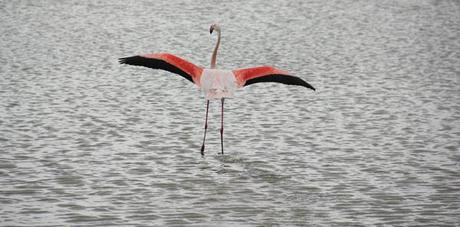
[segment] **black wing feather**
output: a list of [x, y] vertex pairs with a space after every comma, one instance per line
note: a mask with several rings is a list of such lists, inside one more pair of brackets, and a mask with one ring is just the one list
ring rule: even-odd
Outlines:
[[193, 83], [193, 81], [192, 76], [188, 74], [182, 70], [172, 64], [160, 59], [148, 58], [140, 56], [133, 56], [131, 57], [120, 58], [119, 60], [120, 64], [126, 64], [131, 65], [148, 67], [154, 69], [159, 69], [171, 72], [179, 75], [183, 77]]
[[315, 90], [315, 88], [311, 85], [305, 81], [298, 77], [288, 75], [280, 74], [272, 74], [264, 76], [263, 76], [247, 80], [244, 86], [247, 86], [255, 83], [266, 82], [276, 82], [288, 85], [295, 85], [302, 86]]

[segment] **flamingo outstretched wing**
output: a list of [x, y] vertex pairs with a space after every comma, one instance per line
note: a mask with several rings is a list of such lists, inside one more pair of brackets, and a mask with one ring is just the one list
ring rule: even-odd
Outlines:
[[126, 64], [140, 66], [149, 67], [149, 68], [165, 70], [179, 75], [192, 82], [199, 86], [200, 82], [200, 78], [203, 70], [203, 68], [196, 65], [190, 62], [172, 54], [166, 53], [152, 53], [154, 54], [139, 55], [128, 57], [118, 59], [121, 64]]
[[256, 67], [241, 69], [233, 70], [237, 82], [240, 87], [247, 86], [251, 84], [263, 82], [276, 82], [285, 84], [290, 85], [294, 85], [306, 87], [315, 90], [315, 88], [311, 85], [305, 81], [298, 77], [290, 75], [288, 72], [269, 66], [259, 66], [261, 67]]

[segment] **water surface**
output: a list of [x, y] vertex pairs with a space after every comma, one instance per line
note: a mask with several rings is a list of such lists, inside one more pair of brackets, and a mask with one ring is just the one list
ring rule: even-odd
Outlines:
[[[261, 1], [203, 2], [199, 4], [193, 1], [53, 1], [0, 1], [0, 224], [25, 226], [176, 225], [327, 225], [458, 225], [460, 221], [460, 4], [456, 1]], [[220, 102], [211, 102], [206, 154], [203, 158], [199, 153], [203, 130], [205, 100], [199, 90], [181, 77], [161, 71], [119, 65], [116, 59], [141, 53], [164, 52], [174, 53], [202, 66], [208, 66], [216, 37], [208, 35], [209, 24], [220, 22], [223, 32], [217, 67], [229, 69], [262, 65], [272, 65], [289, 71], [316, 86], [316, 93], [304, 88], [269, 83], [252, 85], [236, 92], [236, 97], [225, 102], [225, 155], [220, 155]]]

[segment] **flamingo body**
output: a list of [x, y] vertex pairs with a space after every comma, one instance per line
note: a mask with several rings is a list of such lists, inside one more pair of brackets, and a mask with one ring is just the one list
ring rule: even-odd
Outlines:
[[222, 103], [221, 126], [220, 135], [221, 133], [221, 146], [223, 155], [223, 123], [224, 99], [233, 96], [235, 90], [252, 84], [264, 82], [274, 82], [283, 84], [300, 86], [315, 90], [315, 88], [301, 78], [291, 75], [287, 72], [270, 66], [263, 66], [231, 70], [216, 69], [216, 61], [217, 51], [220, 43], [221, 35], [220, 27], [214, 23], [210, 28], [210, 34], [215, 30], [218, 32], [218, 39], [211, 58], [211, 68], [203, 68], [175, 55], [167, 53], [157, 53], [133, 56], [119, 59], [121, 64], [127, 64], [165, 70], [179, 75], [191, 82], [203, 90], [206, 100], [207, 98], [205, 127], [202, 147], [201, 148], [201, 154], [204, 155], [204, 147], [206, 135], [209, 104], [209, 100], [216, 99], [221, 99]]
[[[182, 58], [172, 54], [166, 53], [154, 53], [152, 54], [140, 55], [124, 58], [120, 58], [120, 64], [127, 64], [165, 70], [179, 75], [193, 83], [204, 91], [206, 99], [212, 99], [232, 96], [235, 89], [262, 82], [275, 82], [290, 85], [302, 86], [314, 90], [316, 89], [305, 81], [298, 77], [290, 75], [288, 72], [269, 66], [263, 66], [239, 69], [234, 70], [208, 69], [198, 66]], [[213, 91], [216, 94], [206, 94]], [[218, 90], [222, 93], [220, 97]]]
[[207, 100], [214, 99], [218, 99], [232, 97], [237, 87], [237, 84], [233, 72], [229, 70], [213, 69], [203, 69], [201, 76], [201, 81], [200, 79], [201, 88], [204, 92]]

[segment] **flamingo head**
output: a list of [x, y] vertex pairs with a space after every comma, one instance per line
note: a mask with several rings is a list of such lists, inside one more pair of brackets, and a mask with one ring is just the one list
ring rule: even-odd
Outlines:
[[212, 34], [214, 30], [218, 32], [220, 32], [220, 26], [217, 24], [212, 24], [210, 27], [210, 34]]

